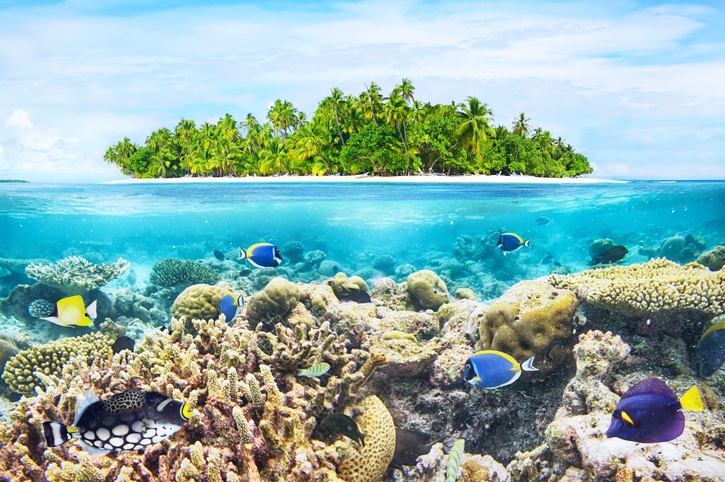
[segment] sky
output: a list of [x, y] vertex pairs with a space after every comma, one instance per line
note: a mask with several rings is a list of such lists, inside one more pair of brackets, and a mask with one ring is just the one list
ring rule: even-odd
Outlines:
[[276, 99], [286, 100], [310, 116], [334, 86], [356, 97], [372, 81], [386, 94], [405, 77], [413, 82], [416, 100], [434, 103], [462, 102], [475, 95], [493, 110], [494, 125], [510, 126], [521, 111], [532, 124], [564, 139], [589, 159], [596, 177], [622, 179], [725, 179], [725, 7], [717, 0], [670, 2], [639, 0], [579, 1], [333, 1], [183, 1], [0, 0], [0, 179], [24, 179], [33, 182], [99, 182], [123, 178], [118, 169], [102, 160], [106, 149], [126, 137], [141, 145], [152, 131], [165, 127], [173, 129], [181, 118], [214, 123], [227, 112], [240, 121], [250, 112], [261, 121]]

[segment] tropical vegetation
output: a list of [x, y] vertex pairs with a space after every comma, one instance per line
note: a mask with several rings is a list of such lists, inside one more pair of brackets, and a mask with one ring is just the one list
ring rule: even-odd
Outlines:
[[377, 84], [371, 83], [357, 96], [346, 94], [336, 87], [321, 101], [310, 118], [288, 101], [276, 100], [267, 113], [265, 123], [248, 114], [239, 122], [228, 113], [215, 124], [206, 122], [198, 126], [193, 120], [181, 119], [174, 129], [162, 128], [150, 134], [143, 145], [134, 144], [127, 137], [107, 149], [104, 158], [108, 163], [116, 164], [124, 174], [138, 178], [197, 176], [238, 176], [366, 174], [382, 176], [410, 175], [424, 173], [459, 174], [522, 174], [543, 177], [570, 177], [593, 172], [587, 158], [562, 139], [541, 128], [532, 129], [529, 119], [522, 112], [513, 122], [510, 129], [502, 125], [494, 126], [493, 113], [489, 105], [470, 95], [464, 102], [445, 104], [424, 103], [414, 97], [414, 87], [409, 79], [404, 79], [385, 97]]

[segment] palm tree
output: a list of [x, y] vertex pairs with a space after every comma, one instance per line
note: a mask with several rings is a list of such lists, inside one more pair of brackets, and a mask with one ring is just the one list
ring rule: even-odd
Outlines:
[[382, 100], [381, 89], [375, 82], [371, 82], [369, 86], [366, 86], [366, 90], [360, 95], [360, 103], [366, 118], [372, 118], [373, 124], [377, 125], [377, 118], [382, 108]]
[[172, 132], [166, 127], [152, 133], [146, 140], [146, 146], [151, 152], [150, 158], [149, 173], [157, 177], [166, 177], [168, 170], [177, 158], [173, 150]]
[[276, 130], [282, 134], [282, 140], [284, 141], [288, 134], [288, 130], [299, 124], [299, 116], [297, 111], [289, 101], [282, 101], [277, 99], [274, 104], [269, 110], [267, 114], [267, 118], [272, 124]]
[[490, 138], [495, 136], [495, 132], [490, 125], [492, 121], [492, 111], [488, 108], [487, 104], [483, 103], [476, 97], [469, 96], [464, 104], [460, 104], [456, 113], [461, 122], [456, 131], [458, 138], [458, 145], [465, 149], [470, 153], [473, 153], [478, 162], [482, 161], [481, 149], [482, 145], [487, 142]]
[[512, 127], [513, 128], [512, 133], [518, 136], [517, 143], [514, 155], [514, 162], [518, 161], [520, 150], [521, 139], [527, 137], [530, 133], [530, 119], [525, 117], [525, 113], [521, 112], [518, 118], [514, 120]]
[[388, 123], [394, 124], [397, 130], [404, 147], [404, 151], [408, 162], [408, 166], [405, 170], [405, 174], [408, 175], [412, 172], [412, 159], [409, 152], [407, 140], [406, 121], [408, 119], [410, 110], [405, 100], [402, 95], [394, 90], [389, 97], [385, 109], [385, 118]]
[[339, 88], [336, 87], [331, 90], [331, 94], [326, 100], [328, 101], [331, 108], [334, 114], [335, 123], [340, 141], [343, 147], [345, 145], [345, 140], [342, 131], [340, 118], [341, 112], [343, 106], [346, 101], [345, 97], [343, 93]]

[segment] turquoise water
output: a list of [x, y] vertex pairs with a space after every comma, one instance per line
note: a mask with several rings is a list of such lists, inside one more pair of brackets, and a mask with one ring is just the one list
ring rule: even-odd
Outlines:
[[[668, 238], [679, 235], [696, 241], [697, 248], [681, 256], [688, 257], [725, 242], [725, 182], [632, 182], [620, 184], [540, 184], [252, 183], [76, 185], [0, 184], [0, 258], [54, 262], [68, 255], [82, 255], [94, 262], [115, 261], [119, 256], [129, 260], [142, 287], [154, 262], [167, 257], [213, 261], [212, 251], [218, 249], [231, 258], [238, 246], [245, 247], [260, 241], [270, 241], [281, 248], [292, 240], [302, 242], [306, 252], [318, 250], [348, 274], [360, 273], [370, 281], [386, 273], [370, 270], [378, 256], [389, 255], [395, 259], [399, 280], [405, 279], [403, 265], [442, 271], [452, 288], [471, 287], [483, 299], [495, 296], [518, 280], [539, 277], [553, 270], [579, 271], [590, 266], [589, 246], [594, 240], [608, 238], [629, 248], [623, 264], [645, 262]], [[531, 245], [505, 257], [495, 246], [496, 239], [502, 231], [512, 231], [531, 241]], [[287, 261], [278, 272], [294, 281], [309, 282], [324, 275], [296, 272]], [[3, 269], [0, 279], [0, 296], [6, 296], [13, 284], [22, 280]], [[479, 281], [482, 277], [502, 283], [492, 292]], [[540, 262], [548, 253], [560, 266]], [[547, 224], [536, 223], [541, 216], [552, 220]]]

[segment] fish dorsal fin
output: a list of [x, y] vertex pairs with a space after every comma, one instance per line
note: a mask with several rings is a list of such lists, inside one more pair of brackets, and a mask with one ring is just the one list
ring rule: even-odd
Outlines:
[[694, 385], [679, 399], [683, 409], [695, 411], [699, 411], [703, 410], [703, 403], [697, 386]]
[[677, 397], [673, 391], [661, 380], [657, 378], [647, 378], [629, 389], [622, 395], [621, 399], [625, 399], [639, 395], [657, 395], [672, 401], [677, 401]]
[[96, 394], [90, 389], [86, 389], [82, 394], [78, 395], [76, 399], [75, 416], [72, 426], [75, 427], [86, 408], [99, 400]]

